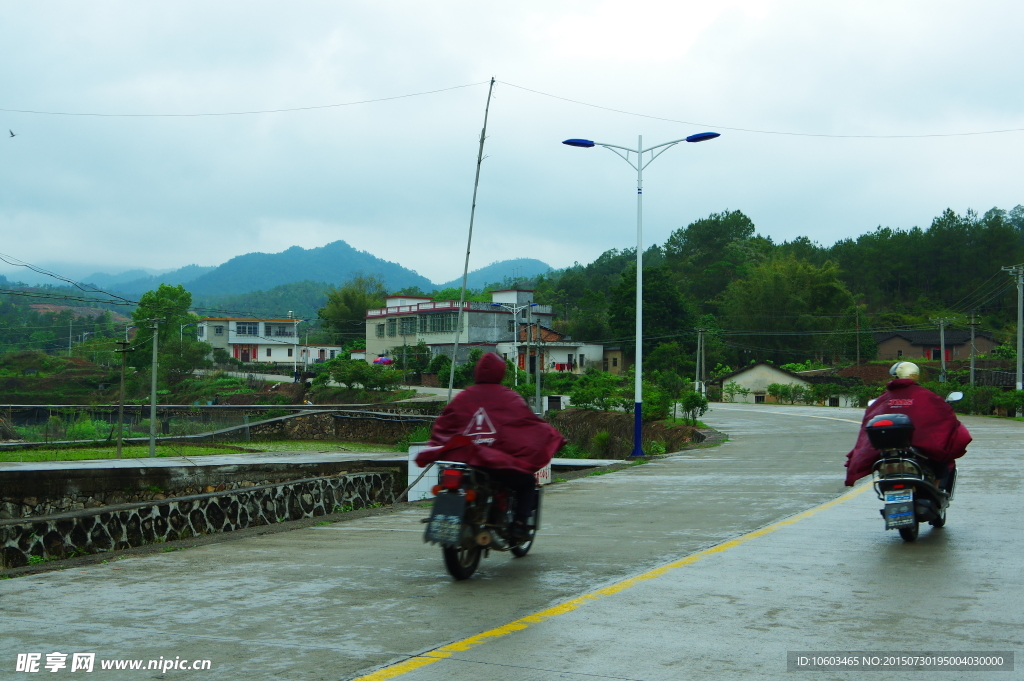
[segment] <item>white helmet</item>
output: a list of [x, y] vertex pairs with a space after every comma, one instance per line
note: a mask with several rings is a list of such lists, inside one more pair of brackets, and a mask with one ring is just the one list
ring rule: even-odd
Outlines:
[[914, 363], [906, 361], [901, 361], [894, 364], [890, 369], [889, 373], [896, 378], [918, 378], [920, 373], [919, 367]]

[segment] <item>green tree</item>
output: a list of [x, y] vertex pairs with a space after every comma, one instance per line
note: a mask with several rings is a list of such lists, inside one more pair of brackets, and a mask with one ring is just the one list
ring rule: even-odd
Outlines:
[[796, 359], [801, 360], [809, 356], [829, 360], [849, 358], [855, 354], [854, 299], [841, 280], [838, 267], [830, 261], [819, 267], [787, 255], [766, 261], [753, 267], [747, 277], [731, 282], [722, 296], [722, 308], [736, 329], [758, 330], [748, 336], [738, 336], [743, 344], [759, 348], [758, 354], [779, 364]]
[[[675, 284], [667, 267], [643, 268], [643, 341], [645, 354], [652, 352], [657, 344], [665, 342], [671, 337], [686, 333], [691, 335], [695, 314]], [[620, 283], [612, 292], [610, 322], [613, 333], [617, 336], [630, 339], [622, 344], [632, 350], [634, 345], [636, 303], [636, 269], [626, 271]]]
[[327, 302], [318, 312], [318, 316], [325, 328], [344, 338], [364, 337], [364, 327], [367, 309], [384, 307], [387, 292], [382, 279], [374, 275], [358, 276], [339, 287], [331, 287], [327, 293]]
[[135, 367], [146, 368], [151, 364], [154, 319], [158, 319], [158, 344], [159, 362], [163, 362], [169, 346], [173, 340], [176, 352], [182, 353], [182, 325], [193, 324], [200, 318], [188, 312], [192, 302], [192, 295], [181, 285], [172, 286], [165, 284], [160, 284], [157, 289], [146, 292], [140, 297], [139, 304], [132, 313], [132, 321], [137, 328], [134, 346], [136, 351], [128, 354], [128, 363]]

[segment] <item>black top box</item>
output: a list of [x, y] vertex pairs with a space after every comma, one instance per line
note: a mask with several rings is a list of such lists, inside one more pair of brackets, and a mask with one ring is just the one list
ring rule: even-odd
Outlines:
[[866, 429], [871, 445], [877, 449], [883, 449], [906, 448], [910, 446], [914, 430], [914, 426], [910, 418], [905, 414], [882, 414], [871, 419], [867, 424]]

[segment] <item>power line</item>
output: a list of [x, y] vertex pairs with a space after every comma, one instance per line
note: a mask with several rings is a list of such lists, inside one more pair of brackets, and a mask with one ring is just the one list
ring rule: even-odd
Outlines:
[[263, 110], [240, 111], [232, 112], [182, 113], [175, 114], [163, 113], [139, 114], [50, 111], [12, 109], [0, 108], [0, 111], [40, 115], [80, 117], [159, 118], [217, 117], [228, 116], [238, 116], [305, 111], [345, 107], [422, 96], [485, 84], [491, 81], [483, 81], [478, 83], [473, 83], [432, 90], [367, 100], [331, 104]]
[[496, 81], [508, 86], [547, 97], [592, 108], [638, 117], [695, 126], [758, 134], [822, 138], [855, 139], [905, 139], [972, 136], [998, 134], [1024, 131], [1024, 128], [1016, 128], [982, 131], [909, 135], [844, 135], [767, 130], [733, 127], [716, 124], [695, 122], [650, 115], [598, 105], [536, 90], [504, 81]]

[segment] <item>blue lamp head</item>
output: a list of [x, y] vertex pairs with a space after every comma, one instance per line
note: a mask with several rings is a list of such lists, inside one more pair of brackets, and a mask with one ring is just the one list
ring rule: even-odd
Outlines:
[[570, 139], [563, 141], [563, 144], [570, 146], [585, 148], [590, 148], [595, 146], [595, 143], [593, 141], [584, 139]]
[[721, 135], [719, 133], [711, 132], [705, 132], [703, 133], [699, 133], [686, 137], [686, 142], [693, 143], [701, 142], [710, 140], [718, 137]]
[[538, 304], [536, 303], [530, 303], [529, 307], [538, 306]]

